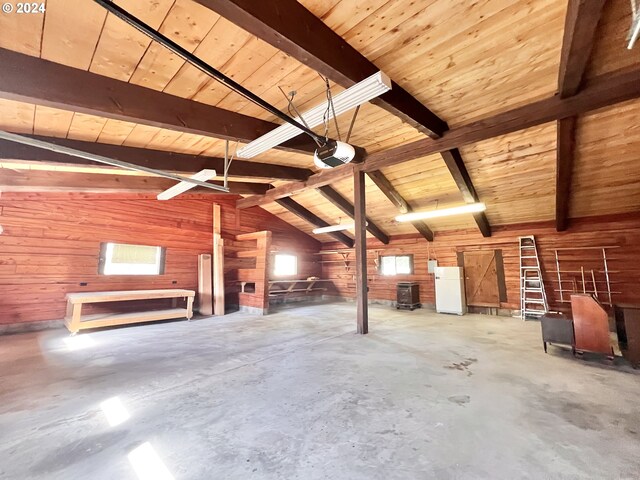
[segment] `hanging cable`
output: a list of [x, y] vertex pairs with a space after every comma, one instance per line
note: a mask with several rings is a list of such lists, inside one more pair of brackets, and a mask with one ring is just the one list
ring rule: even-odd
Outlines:
[[[295, 113], [300, 120], [306, 127], [310, 129], [308, 124], [298, 110], [293, 101], [296, 91], [290, 91], [290, 98], [279, 85], [278, 88], [282, 93], [288, 101], [288, 105], [287, 110], [291, 116], [291, 109], [293, 109]], [[324, 146], [314, 138], [314, 140], [319, 147]]]
[[134, 16], [111, 0], [93, 0], [98, 4], [116, 16], [174, 53], [190, 64], [229, 88], [233, 91], [259, 106], [282, 120], [294, 126], [313, 138], [317, 142], [324, 145], [327, 140], [291, 117], [264, 100], [202, 60], [173, 41]]
[[350, 143], [349, 142], [352, 132], [360, 107], [360, 105], [357, 105], [355, 109], [353, 117], [351, 121], [350, 125], [345, 141], [346, 143]]

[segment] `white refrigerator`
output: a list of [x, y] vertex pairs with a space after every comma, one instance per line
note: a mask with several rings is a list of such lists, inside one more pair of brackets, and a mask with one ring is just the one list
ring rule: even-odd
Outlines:
[[464, 315], [467, 311], [465, 292], [464, 272], [462, 267], [435, 267], [435, 283], [436, 311], [439, 313], [446, 313]]

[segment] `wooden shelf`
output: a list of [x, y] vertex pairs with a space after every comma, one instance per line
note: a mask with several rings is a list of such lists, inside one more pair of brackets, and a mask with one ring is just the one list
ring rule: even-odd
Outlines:
[[237, 251], [236, 254], [237, 258], [256, 258], [261, 252], [258, 250], [240, 250], [242, 251]]
[[161, 320], [177, 318], [183, 317], [187, 317], [187, 308], [173, 308], [169, 309], [141, 312], [130, 312], [118, 314], [97, 314], [82, 316], [79, 327], [81, 329], [96, 328], [108, 326], [112, 326]]

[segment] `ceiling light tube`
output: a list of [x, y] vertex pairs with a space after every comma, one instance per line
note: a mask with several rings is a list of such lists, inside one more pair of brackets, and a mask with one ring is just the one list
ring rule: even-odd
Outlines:
[[[345, 90], [333, 96], [333, 103], [336, 117], [346, 112], [383, 94], [391, 89], [391, 82], [388, 76], [380, 71], [375, 74]], [[291, 124], [284, 124], [271, 131], [246, 145], [238, 150], [237, 154], [238, 158], [251, 158], [286, 141], [300, 134], [303, 131]], [[305, 122], [311, 128], [323, 124], [325, 112], [327, 111], [327, 102], [325, 102], [302, 114]], [[333, 119], [333, 112], [330, 108], [328, 120]], [[300, 117], [295, 117], [296, 121], [301, 122]]]
[[[312, 230], [314, 234], [318, 234], [327, 233], [346, 230], [351, 230], [355, 228], [355, 224], [353, 221], [352, 223], [340, 224], [323, 227], [316, 228]], [[368, 226], [368, 221], [364, 224]]]
[[483, 203], [473, 203], [461, 206], [443, 209], [420, 212], [415, 212], [399, 215], [395, 217], [396, 221], [401, 222], [408, 222], [427, 219], [458, 215], [468, 213], [474, 213], [481, 212], [486, 210], [486, 205]]

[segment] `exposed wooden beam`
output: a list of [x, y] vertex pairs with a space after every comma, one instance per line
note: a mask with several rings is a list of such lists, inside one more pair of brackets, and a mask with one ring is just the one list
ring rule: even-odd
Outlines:
[[[386, 197], [399, 209], [401, 213], [409, 213], [413, 211], [413, 209], [403, 197], [395, 188], [384, 174], [380, 171], [375, 171], [366, 173], [369, 177], [377, 186]], [[422, 236], [429, 241], [433, 241], [434, 235], [433, 233], [426, 223], [422, 221], [410, 222]]]
[[[377, 67], [296, 0], [273, 0], [268, 2], [252, 0], [195, 0], [199, 3], [207, 7], [264, 41], [268, 43], [322, 74], [343, 87], [349, 87], [377, 72]], [[392, 89], [372, 102], [397, 116], [407, 123], [435, 138], [441, 135], [448, 128], [446, 123], [397, 84], [393, 83]]]
[[588, 61], [590, 57], [595, 38], [596, 29], [606, 0], [569, 0], [566, 17], [560, 63], [558, 87], [559, 95], [564, 98], [575, 95], [580, 88]]
[[[246, 142], [253, 140], [275, 128], [276, 124], [219, 108], [81, 70], [0, 48], [0, 64], [2, 68], [2, 80], [0, 84], [0, 98], [39, 105], [189, 133]], [[308, 153], [315, 151], [316, 145], [310, 138], [297, 137], [281, 145], [282, 149]]]
[[365, 183], [364, 172], [358, 171], [354, 171], [354, 197], [355, 219], [355, 246], [356, 276], [355, 280], [356, 288], [357, 328], [357, 333], [362, 334], [368, 334], [368, 290], [367, 267], [366, 222], [366, 210]]
[[[475, 203], [480, 201], [479, 197], [472, 183], [471, 179], [458, 149], [453, 149], [440, 153], [443, 159], [466, 203]], [[473, 213], [474, 219], [483, 236], [486, 237], [491, 237], [491, 228], [488, 220], [484, 212]]]
[[[333, 204], [335, 206], [351, 218], [355, 219], [355, 213], [354, 206], [336, 190], [332, 187], [327, 185], [318, 188], [317, 191]], [[367, 230], [377, 239], [384, 244], [389, 244], [389, 236], [381, 230], [371, 219], [367, 217]]]
[[556, 213], [555, 218], [557, 231], [563, 231], [567, 229], [570, 209], [570, 203], [571, 183], [575, 151], [575, 127], [576, 117], [568, 117], [557, 122], [557, 158], [556, 181]]
[[[224, 159], [220, 158], [185, 154], [172, 152], [123, 146], [31, 135], [30, 137], [87, 152], [151, 168], [169, 171], [193, 173], [206, 169], [213, 169], [220, 173], [224, 172]], [[307, 169], [246, 161], [236, 159], [232, 162], [229, 172], [230, 177], [256, 178], [272, 180], [306, 180], [313, 172]], [[46, 162], [83, 165], [97, 165], [88, 160], [0, 139], [0, 159], [25, 160], [32, 160]]]
[[[17, 171], [2, 168], [0, 172], [0, 191], [56, 192], [63, 191], [108, 193], [130, 193], [134, 192], [151, 193], [159, 193], [178, 183], [167, 178], [126, 175], [89, 174], [64, 172], [33, 170], [21, 170]], [[270, 186], [268, 184], [241, 182], [229, 182], [230, 194], [236, 194], [255, 195], [264, 194]], [[225, 195], [225, 193], [200, 187], [193, 188], [189, 193], [208, 193]], [[209, 182], [215, 184], [222, 185], [222, 182]]]
[[[606, 0], [569, 0], [565, 24], [558, 82], [558, 93], [560, 97], [565, 98], [575, 95], [580, 89], [593, 46], [598, 23]], [[570, 211], [571, 189], [575, 149], [576, 124], [578, 119], [574, 116], [559, 119], [557, 123], [557, 129], [556, 190], [556, 231], [565, 231], [568, 225], [568, 216]]]
[[[276, 200], [277, 203], [288, 210], [315, 227], [324, 227], [329, 226], [329, 224], [297, 202], [290, 198], [282, 198]], [[354, 244], [352, 239], [342, 232], [330, 232], [326, 234], [345, 244], [348, 248], [352, 248]]]
[[[582, 90], [574, 96], [566, 98], [556, 96], [526, 105], [448, 130], [440, 139], [425, 138], [384, 151], [372, 153], [357, 168], [365, 172], [369, 172], [433, 154], [500, 136], [560, 119], [578, 115], [640, 97], [640, 67], [634, 67], [603, 75], [587, 82]], [[350, 177], [353, 173], [354, 165], [349, 164], [310, 176], [305, 182], [285, 184], [272, 189], [264, 197], [247, 197], [236, 202], [239, 208], [245, 208], [257, 205], [267, 204], [281, 198], [313, 188]]]

